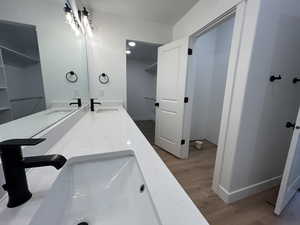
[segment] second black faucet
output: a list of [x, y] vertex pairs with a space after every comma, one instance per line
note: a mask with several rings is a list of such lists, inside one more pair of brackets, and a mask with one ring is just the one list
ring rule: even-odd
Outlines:
[[95, 100], [96, 99], [92, 98], [90, 100], [90, 109], [92, 112], [95, 111], [95, 107], [96, 103], [97, 105], [101, 105], [101, 103], [99, 102], [95, 102]]

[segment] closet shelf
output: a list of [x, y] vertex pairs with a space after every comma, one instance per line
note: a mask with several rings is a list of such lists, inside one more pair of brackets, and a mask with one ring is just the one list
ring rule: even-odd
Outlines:
[[8, 111], [11, 110], [9, 107], [0, 107], [0, 112]]
[[145, 71], [151, 73], [156, 73], [157, 71], [157, 63], [153, 63], [155, 64], [150, 65], [145, 68]]
[[25, 67], [39, 63], [39, 59], [32, 57], [20, 52], [8, 48], [0, 45], [0, 49], [2, 49], [2, 55], [4, 63], [5, 64], [20, 67]]

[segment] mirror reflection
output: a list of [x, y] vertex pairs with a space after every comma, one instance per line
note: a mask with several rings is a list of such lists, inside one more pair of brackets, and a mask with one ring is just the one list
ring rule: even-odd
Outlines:
[[75, 110], [87, 103], [88, 95], [88, 82], [86, 48], [85, 35], [81, 33], [75, 33], [66, 16], [66, 6], [72, 12], [72, 16], [78, 16], [77, 11], [75, 4], [72, 7], [72, 2], [66, 2], [62, 0], [56, 0], [51, 3], [42, 1], [28, 1], [20, 7], [20, 2], [16, 0], [10, 0], [1, 5], [0, 12], [0, 127], [1, 139], [9, 138], [14, 132], [15, 136], [19, 127], [22, 132], [22, 136], [31, 136], [68, 115]]

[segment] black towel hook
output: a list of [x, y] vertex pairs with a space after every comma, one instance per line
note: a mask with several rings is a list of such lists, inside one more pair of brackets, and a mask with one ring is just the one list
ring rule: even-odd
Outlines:
[[300, 82], [300, 78], [295, 77], [293, 80], [293, 83], [296, 84], [298, 82]]
[[281, 80], [282, 79], [281, 75], [276, 76], [272, 75], [270, 78], [270, 81], [273, 82], [276, 80]]

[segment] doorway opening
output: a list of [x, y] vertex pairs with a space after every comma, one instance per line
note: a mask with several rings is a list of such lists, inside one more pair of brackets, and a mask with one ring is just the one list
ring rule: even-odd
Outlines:
[[196, 38], [193, 49], [194, 53], [195, 74], [196, 72], [193, 94], [191, 131], [190, 136], [192, 150], [194, 146], [199, 149], [203, 143], [203, 147], [213, 145], [216, 149], [217, 147], [220, 130], [221, 120], [223, 109], [223, 105], [229, 60], [234, 24], [234, 16], [231, 16]]
[[147, 139], [152, 145], [154, 144], [155, 130], [155, 107], [156, 95], [157, 61], [157, 52], [160, 45], [158, 44], [142, 42], [138, 41], [128, 40], [126, 42], [126, 49], [127, 81], [127, 110], [129, 114], [139, 128]]

